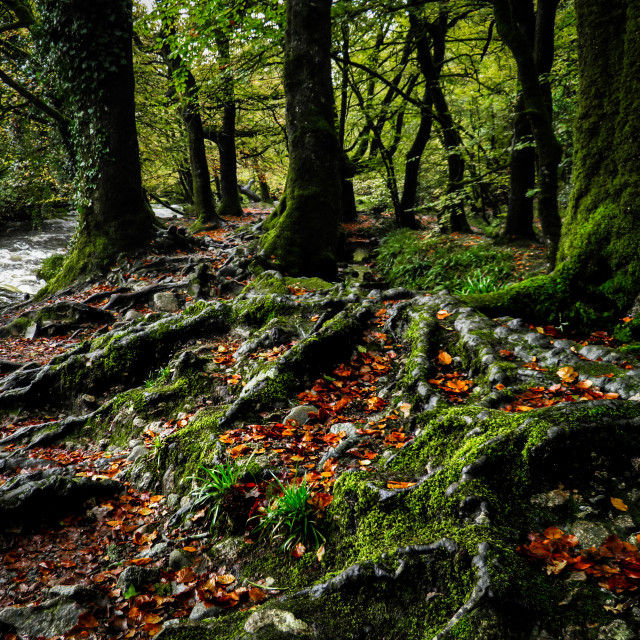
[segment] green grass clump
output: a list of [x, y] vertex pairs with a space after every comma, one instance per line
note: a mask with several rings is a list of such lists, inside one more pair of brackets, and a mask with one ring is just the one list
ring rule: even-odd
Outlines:
[[465, 246], [453, 236], [424, 236], [417, 232], [404, 229], [392, 232], [384, 239], [377, 252], [376, 259], [376, 266], [382, 276], [389, 285], [432, 291], [447, 289], [456, 293], [484, 293], [494, 291], [505, 285], [513, 276], [513, 260], [510, 252], [491, 245], [481, 244]]
[[228, 460], [223, 463], [216, 464], [209, 468], [199, 464], [200, 470], [204, 472], [204, 476], [191, 477], [201, 484], [194, 492], [194, 507], [202, 505], [212, 505], [210, 527], [214, 527], [217, 521], [221, 507], [232, 491], [234, 486], [238, 484], [242, 476], [246, 473], [247, 467], [253, 456], [245, 463], [241, 464], [234, 460]]
[[304, 543], [312, 543], [317, 547], [324, 538], [317, 529], [314, 517], [315, 509], [310, 502], [312, 495], [311, 488], [304, 477], [301, 482], [295, 482], [285, 485], [279, 479], [274, 478], [277, 491], [281, 494], [272, 500], [267, 508], [263, 510], [260, 521], [254, 530], [262, 537], [267, 535], [272, 543], [282, 541], [281, 548], [286, 551], [299, 542]]

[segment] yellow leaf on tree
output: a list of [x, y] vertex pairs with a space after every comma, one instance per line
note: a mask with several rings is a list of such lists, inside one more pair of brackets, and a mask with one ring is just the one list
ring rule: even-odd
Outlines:
[[622, 511], [628, 511], [628, 507], [621, 499], [615, 498], [611, 498], [611, 503], [615, 509]]

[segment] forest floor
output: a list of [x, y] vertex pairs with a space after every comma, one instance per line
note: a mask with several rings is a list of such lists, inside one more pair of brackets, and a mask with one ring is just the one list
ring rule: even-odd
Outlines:
[[[214, 618], [227, 610], [246, 610], [283, 594], [265, 571], [240, 577], [243, 553], [226, 547], [209, 529], [213, 507], [206, 503], [190, 511], [193, 500], [180, 498], [171, 450], [180, 432], [199, 424], [209, 407], [225, 400], [235, 407], [254, 384], [248, 371], [279, 362], [296, 365], [292, 355], [304, 340], [283, 326], [266, 323], [267, 330], [203, 331], [185, 343], [196, 358], [205, 353], [211, 366], [203, 372], [224, 389], [218, 398], [195, 392], [175, 411], [168, 388], [182, 365], [180, 359], [154, 367], [133, 384], [135, 362], [104, 386], [97, 383], [75, 397], [71, 408], [54, 385], [36, 393], [37, 371], [48, 371], [84, 345], [127, 332], [132, 323], [180, 316], [197, 298], [229, 305], [249, 282], [242, 245], [266, 211], [250, 208], [243, 218], [229, 220], [223, 228], [198, 234], [200, 246], [168, 240], [182, 235], [168, 232], [156, 251], [115, 269], [107, 280], [72, 289], [42, 304], [21, 303], [5, 309], [1, 322], [6, 332], [0, 339], [0, 402], [5, 395], [0, 432], [0, 630], [7, 640], [31, 637], [92, 639], [170, 637], [169, 620]], [[262, 405], [252, 422], [228, 419], [228, 427], [215, 433], [229, 463], [268, 456], [268, 463], [254, 479], [238, 478], [222, 506], [221, 520], [248, 549], [264, 542], [255, 525], [272, 503], [270, 470], [276, 470], [280, 483], [309, 484], [316, 525], [334, 500], [333, 487], [342, 474], [359, 471], [378, 478], [381, 494], [417, 489], [429, 475], [388, 472], [385, 464], [419, 438], [414, 417], [418, 407], [400, 387], [400, 374], [417, 347], [394, 324], [415, 297], [432, 314], [427, 329], [445, 337], [430, 352], [425, 379], [438, 397], [421, 408], [463, 407], [479, 388], [446, 333], [472, 335], [465, 323], [477, 322], [446, 293], [429, 301], [403, 289], [387, 289], [369, 258], [376, 245], [377, 220], [366, 216], [347, 227], [347, 256], [363, 248], [361, 262], [341, 262], [341, 274], [358, 279], [367, 310], [350, 330], [358, 334], [343, 356], [319, 370], [293, 395], [294, 414], [280, 404]], [[621, 346], [605, 330], [582, 336], [563, 336], [560, 328], [505, 321], [503, 336], [524, 335], [529, 347], [510, 347], [507, 338], [496, 356], [531, 379], [528, 386], [511, 387], [507, 376], [495, 376], [487, 385], [484, 406], [522, 417], [530, 411], [583, 401], [610, 402], [635, 395], [635, 388], [618, 382], [617, 375], [639, 370], [634, 355], [614, 351]], [[575, 568], [577, 538], [552, 527], [534, 537], [523, 552], [547, 564], [547, 573], [558, 574], [568, 566], [583, 579], [590, 573], [600, 577], [602, 589], [625, 596], [639, 587], [640, 559], [617, 535], [638, 525], [635, 520], [608, 530], [611, 555], [596, 549]], [[329, 306], [307, 280], [277, 282], [295, 309], [309, 301], [308, 323], [320, 332], [332, 322], [323, 317]], [[513, 254], [514, 281], [542, 270], [546, 260], [541, 244], [502, 245]], [[326, 546], [299, 537], [286, 547], [287, 562], [303, 560], [309, 577], [317, 576]], [[82, 413], [84, 422], [110, 405], [109, 430], [96, 439], [78, 438], [66, 427]], [[141, 389], [152, 411], [126, 415], [126, 405], [113, 400], [133, 387]], [[625, 516], [632, 497], [614, 491], [613, 476], [602, 504]], [[130, 471], [142, 458], [162, 472], [158, 481]], [[36, 403], [9, 403], [27, 378]], [[457, 235], [450, 241], [467, 247], [488, 242], [481, 234]], [[619, 582], [608, 584], [601, 558], [615, 556], [617, 564], [606, 565]], [[579, 363], [588, 361], [598, 365], [597, 373], [579, 375]], [[51, 614], [54, 599], [69, 607], [67, 617]], [[114, 443], [125, 422], [138, 433]], [[568, 499], [561, 485], [550, 490], [560, 506]], [[621, 612], [634, 604], [621, 600], [609, 606]], [[29, 486], [18, 508], [9, 501]], [[474, 519], [481, 523], [485, 507], [474, 507]], [[49, 439], [43, 426], [49, 425], [57, 437]], [[203, 293], [207, 274], [217, 274]], [[28, 622], [20, 617], [28, 604]], [[434, 221], [425, 219], [426, 233]]]

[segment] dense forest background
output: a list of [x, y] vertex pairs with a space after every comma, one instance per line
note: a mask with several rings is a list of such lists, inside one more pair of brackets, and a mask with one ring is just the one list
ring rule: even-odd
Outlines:
[[0, 0], [0, 263], [19, 263], [64, 215], [66, 248], [45, 258], [29, 292], [0, 279], [0, 635], [8, 640], [289, 640], [302, 637], [317, 640], [624, 640], [640, 637], [640, 214], [640, 3], [636, 0], [106, 0]]

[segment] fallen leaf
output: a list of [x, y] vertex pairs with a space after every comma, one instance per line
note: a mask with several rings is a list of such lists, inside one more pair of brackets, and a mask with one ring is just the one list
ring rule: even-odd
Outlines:
[[451, 364], [452, 360], [452, 356], [448, 353], [444, 351], [440, 351], [437, 359], [440, 364], [447, 365]]
[[220, 584], [224, 585], [228, 585], [231, 584], [236, 581], [236, 579], [233, 575], [229, 574], [225, 574], [216, 577], [216, 581]]
[[566, 383], [572, 383], [579, 376], [578, 372], [574, 370], [572, 366], [565, 366], [556, 371], [556, 375], [561, 378], [562, 381]]
[[628, 511], [628, 507], [621, 499], [615, 498], [611, 498], [611, 503], [615, 509], [622, 511]]
[[409, 403], [402, 403], [397, 406], [397, 410], [401, 412], [405, 418], [409, 418], [411, 409], [411, 404]]
[[324, 543], [323, 546], [322, 544], [318, 550], [317, 549], [316, 555], [318, 562], [322, 562], [323, 557], [325, 552], [325, 548]]
[[299, 558], [303, 556], [306, 552], [306, 547], [300, 542], [298, 542], [294, 547], [291, 552], [291, 555], [295, 558]]

